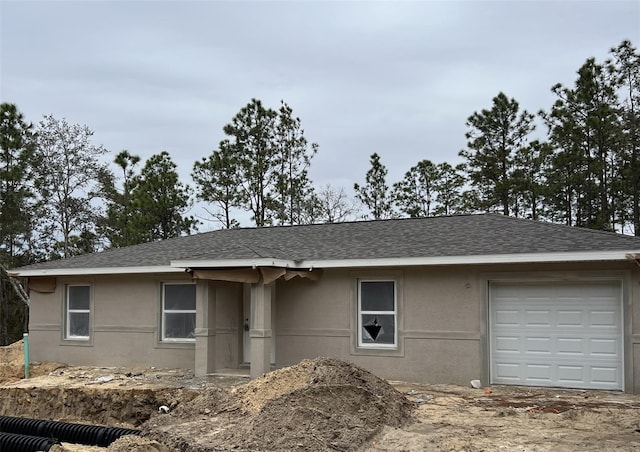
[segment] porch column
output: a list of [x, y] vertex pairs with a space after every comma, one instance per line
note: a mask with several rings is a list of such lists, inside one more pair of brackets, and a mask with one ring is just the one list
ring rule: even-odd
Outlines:
[[196, 323], [195, 334], [196, 338], [195, 349], [195, 367], [194, 371], [196, 376], [203, 376], [215, 371], [216, 329], [215, 331], [216, 321], [215, 317], [216, 307], [216, 286], [214, 282], [208, 281], [199, 281], [197, 284], [196, 309]]
[[270, 371], [271, 357], [271, 340], [272, 332], [271, 327], [272, 323], [271, 314], [271, 284], [267, 284], [260, 282], [251, 284], [251, 302], [252, 328], [250, 331], [251, 349], [250, 378], [256, 378]]

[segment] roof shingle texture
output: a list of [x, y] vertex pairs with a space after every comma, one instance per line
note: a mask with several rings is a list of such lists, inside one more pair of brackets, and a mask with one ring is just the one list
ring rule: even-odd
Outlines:
[[168, 266], [172, 260], [193, 259], [209, 260], [271, 258], [297, 261], [452, 256], [593, 251], [640, 251], [640, 238], [613, 233], [521, 219], [494, 214], [481, 214], [410, 219], [385, 220], [313, 225], [230, 229], [220, 230], [122, 248], [60, 260], [40, 263], [20, 268], [20, 270], [125, 267], [148, 266]]

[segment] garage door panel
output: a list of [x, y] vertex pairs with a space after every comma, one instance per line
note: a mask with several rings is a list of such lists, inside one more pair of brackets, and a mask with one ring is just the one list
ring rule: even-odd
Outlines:
[[551, 348], [552, 344], [550, 338], [546, 337], [527, 337], [525, 342], [526, 346], [526, 353], [545, 354], [551, 354]]
[[622, 389], [623, 350], [622, 331], [622, 310], [619, 284], [609, 283], [592, 284], [566, 284], [548, 285], [530, 284], [492, 285], [490, 305], [491, 357], [491, 383], [549, 386], [561, 386], [582, 388]]
[[598, 383], [603, 386], [607, 385], [611, 387], [611, 388], [615, 388], [620, 377], [618, 368], [604, 367], [591, 367], [591, 380]]
[[551, 312], [548, 310], [525, 310], [525, 319], [524, 326], [529, 327], [545, 327], [550, 328], [552, 323]]
[[495, 310], [495, 324], [501, 326], [520, 326], [520, 311], [516, 310]]
[[584, 366], [578, 365], [557, 365], [557, 381], [562, 384], [579, 387], [584, 382], [586, 373]]
[[539, 383], [548, 383], [552, 381], [552, 373], [553, 369], [551, 365], [547, 364], [527, 364], [526, 367], [526, 374], [530, 380]]
[[519, 353], [521, 349], [521, 338], [516, 336], [501, 336], [495, 338], [495, 350], [502, 353], [506, 353], [510, 352]]
[[601, 339], [595, 338], [590, 340], [590, 349], [591, 355], [596, 356], [615, 358], [616, 359], [620, 357], [621, 351], [621, 345], [619, 339]]
[[569, 337], [559, 337], [557, 340], [557, 354], [562, 355], [571, 355], [572, 357], [579, 356], [583, 356], [585, 347], [583, 338]]
[[496, 375], [501, 379], [507, 381], [511, 381], [515, 383], [521, 381], [522, 375], [521, 364], [513, 362], [504, 363], [498, 362], [495, 367], [496, 371]]
[[564, 328], [575, 327], [579, 327], [583, 326], [585, 321], [584, 316], [584, 312], [576, 310], [557, 310], [556, 326]]
[[617, 329], [619, 324], [618, 313], [617, 311], [592, 311], [590, 314], [590, 326], [598, 328], [608, 328], [613, 330]]

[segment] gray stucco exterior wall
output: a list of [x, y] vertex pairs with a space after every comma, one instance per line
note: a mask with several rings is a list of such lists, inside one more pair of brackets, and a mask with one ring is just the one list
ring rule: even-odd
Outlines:
[[[624, 336], [625, 390], [632, 393], [640, 391], [640, 296], [640, 268], [633, 262], [606, 262], [595, 264], [539, 264], [411, 267], [378, 269], [326, 269], [318, 282], [301, 279], [278, 280], [271, 300], [275, 314], [275, 342], [276, 368], [291, 365], [305, 358], [328, 356], [353, 362], [386, 379], [431, 383], [467, 384], [473, 379], [488, 380], [488, 286], [492, 280], [530, 281], [586, 281], [597, 277], [621, 282], [624, 317]], [[72, 365], [173, 367], [211, 371], [224, 368], [236, 368], [242, 365], [243, 315], [243, 287], [241, 283], [198, 281], [198, 313], [195, 343], [164, 343], [159, 338], [161, 283], [169, 280], [190, 281], [187, 275], [150, 275], [58, 278], [55, 292], [49, 294], [31, 293], [30, 337], [32, 358], [36, 361], [61, 361]], [[396, 281], [398, 348], [385, 350], [362, 349], [357, 346], [357, 321], [356, 282], [358, 278], [391, 279]], [[76, 283], [90, 284], [92, 293], [91, 320], [92, 329], [90, 341], [68, 341], [63, 339], [63, 306], [65, 285]]]

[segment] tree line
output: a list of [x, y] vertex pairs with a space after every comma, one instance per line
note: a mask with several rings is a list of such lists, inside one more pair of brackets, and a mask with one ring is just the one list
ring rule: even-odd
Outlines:
[[[123, 149], [114, 159], [115, 173], [105, 161], [108, 150], [92, 142], [92, 129], [47, 115], [36, 125], [27, 122], [15, 104], [1, 103], [0, 109], [0, 344], [20, 336], [28, 315], [6, 276], [6, 269], [37, 262], [174, 237], [198, 231], [199, 219], [189, 214], [195, 202], [202, 204], [210, 219], [225, 228], [239, 227], [238, 213], [248, 212], [256, 227], [358, 220], [490, 212], [613, 231], [631, 231], [640, 236], [640, 162], [639, 149], [640, 55], [629, 40], [610, 50], [610, 58], [600, 64], [591, 57], [579, 68], [574, 86], [557, 85], [551, 88], [557, 99], [549, 110], [533, 114], [521, 109], [517, 101], [500, 92], [489, 107], [473, 113], [467, 120], [467, 147], [458, 153], [464, 162], [456, 165], [420, 160], [397, 182], [387, 183], [387, 170], [378, 153], [373, 153], [363, 182], [354, 184], [355, 197], [349, 196], [345, 187], [313, 186], [308, 170], [320, 146], [307, 140], [300, 120], [284, 100], [276, 110], [253, 98], [223, 128], [225, 137], [209, 155], [194, 163], [191, 173], [193, 188], [179, 180], [176, 164], [168, 152], [161, 152], [142, 162], [138, 155]], [[547, 127], [546, 138], [532, 139], [537, 119]]]
[[377, 153], [372, 154], [364, 185], [355, 184], [356, 195], [368, 209], [372, 218], [411, 217], [458, 213], [498, 212], [503, 214], [596, 229], [640, 234], [640, 55], [629, 41], [625, 41], [610, 51], [611, 57], [601, 64], [591, 57], [579, 68], [574, 86], [569, 87], [558, 84], [551, 88], [557, 99], [549, 110], [538, 112], [537, 116], [547, 128], [546, 139], [532, 139], [536, 124], [536, 115], [521, 109], [517, 101], [501, 92], [493, 98], [491, 107], [472, 114], [467, 120], [467, 147], [459, 152], [464, 162], [455, 166], [423, 160], [409, 170], [402, 180], [389, 186], [386, 180], [387, 170]]

